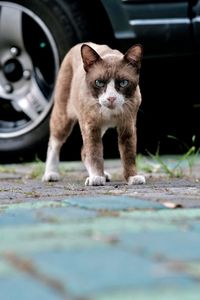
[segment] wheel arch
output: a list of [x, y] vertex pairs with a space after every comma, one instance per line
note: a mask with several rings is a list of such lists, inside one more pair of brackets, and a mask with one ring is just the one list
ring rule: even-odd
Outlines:
[[101, 0], [75, 0], [77, 1], [71, 0], [61, 0], [62, 4], [69, 18], [78, 38], [80, 42], [90, 41], [102, 44], [102, 43], [107, 44], [114, 47], [116, 43], [115, 37], [112, 25], [104, 5]]

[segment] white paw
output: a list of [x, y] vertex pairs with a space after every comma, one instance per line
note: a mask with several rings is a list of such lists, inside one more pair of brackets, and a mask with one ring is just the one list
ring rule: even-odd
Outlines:
[[51, 171], [52, 172], [45, 172], [45, 173], [42, 178], [42, 181], [45, 182], [58, 181], [60, 180], [60, 176], [59, 173]]
[[128, 179], [128, 183], [129, 185], [138, 184], [145, 184], [146, 182], [145, 177], [141, 175], [137, 175], [133, 176], [130, 176]]
[[86, 186], [101, 186], [105, 185], [106, 181], [106, 178], [103, 176], [89, 176], [91, 177], [87, 177], [85, 183]]
[[110, 182], [111, 180], [111, 175], [106, 171], [104, 171], [104, 175], [105, 175], [106, 182]]

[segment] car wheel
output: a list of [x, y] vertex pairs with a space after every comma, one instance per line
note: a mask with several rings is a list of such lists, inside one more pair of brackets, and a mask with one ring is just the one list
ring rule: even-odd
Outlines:
[[12, 161], [12, 156], [17, 153], [21, 155], [26, 152], [34, 151], [47, 138], [49, 131], [49, 117], [53, 102], [53, 93], [56, 76], [61, 60], [69, 48], [79, 41], [77, 34], [64, 6], [64, 2], [57, 0], [50, 1], [46, 0], [37, 1], [31, 0], [21, 0], [16, 1], [0, 1], [0, 156], [3, 157], [6, 153]]

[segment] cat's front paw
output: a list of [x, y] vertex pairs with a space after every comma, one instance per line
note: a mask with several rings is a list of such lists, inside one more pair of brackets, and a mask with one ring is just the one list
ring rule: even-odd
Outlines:
[[101, 186], [105, 185], [106, 181], [106, 178], [103, 176], [89, 176], [91, 177], [87, 177], [85, 183], [86, 186]]
[[53, 182], [58, 181], [60, 180], [60, 176], [58, 172], [54, 172], [53, 171], [49, 172], [45, 172], [44, 176], [43, 174], [42, 181], [45, 182]]
[[142, 175], [137, 175], [133, 176], [130, 176], [128, 179], [128, 183], [129, 185], [140, 184], [145, 184], [146, 182], [145, 177]]

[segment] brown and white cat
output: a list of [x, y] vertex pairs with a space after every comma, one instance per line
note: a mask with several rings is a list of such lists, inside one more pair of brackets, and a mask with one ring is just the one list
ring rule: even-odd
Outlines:
[[124, 176], [128, 184], [141, 184], [145, 183], [145, 178], [141, 175], [137, 175], [135, 162], [136, 158], [136, 119], [141, 100], [140, 90], [138, 85], [142, 54], [142, 47], [139, 45], [132, 46], [124, 55], [120, 52], [112, 49], [105, 45], [98, 45], [93, 43], [77, 44], [68, 52], [63, 61], [58, 76], [55, 91], [55, 100], [50, 122], [50, 135], [45, 172], [43, 177], [43, 181], [57, 181], [60, 177], [58, 170], [59, 158], [60, 149], [70, 134], [76, 122], [79, 122], [83, 140], [82, 159], [90, 176], [85, 180], [85, 185], [105, 185], [106, 180], [110, 180], [110, 176], [104, 170], [102, 136], [109, 127], [116, 127], [118, 132], [118, 139], [119, 149], [124, 171]]

